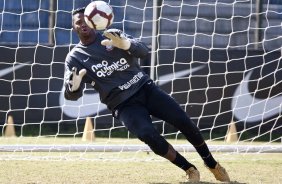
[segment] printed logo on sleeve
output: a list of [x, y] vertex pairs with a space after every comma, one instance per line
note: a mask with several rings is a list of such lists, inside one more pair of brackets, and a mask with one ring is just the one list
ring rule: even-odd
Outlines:
[[89, 60], [89, 56], [87, 59], [83, 59], [83, 61], [84, 63], [88, 61]]

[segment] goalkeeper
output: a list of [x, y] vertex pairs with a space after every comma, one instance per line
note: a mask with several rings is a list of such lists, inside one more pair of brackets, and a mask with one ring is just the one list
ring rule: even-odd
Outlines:
[[148, 53], [148, 48], [140, 41], [131, 37], [116, 29], [111, 29], [107, 30], [102, 34], [88, 27], [84, 20], [84, 7], [73, 11], [72, 22], [74, 31], [78, 34], [80, 41], [69, 53], [66, 58], [65, 69], [65, 98], [69, 100], [76, 100], [82, 96], [82, 84], [87, 83], [91, 84], [95, 90], [99, 93], [101, 101], [107, 105], [108, 109], [112, 111], [113, 116], [125, 125], [129, 131], [149, 146], [154, 153], [167, 159], [186, 172], [189, 181], [200, 181], [200, 174], [196, 167], [189, 162], [168, 143], [158, 132], [153, 125], [150, 115], [165, 121], [177, 128], [195, 148], [207, 167], [214, 175], [216, 179], [225, 182], [230, 180], [227, 172], [213, 157], [198, 128], [191, 120], [183, 109], [167, 94], [154, 84], [147, 74], [143, 72], [137, 62], [137, 58], [144, 58]]

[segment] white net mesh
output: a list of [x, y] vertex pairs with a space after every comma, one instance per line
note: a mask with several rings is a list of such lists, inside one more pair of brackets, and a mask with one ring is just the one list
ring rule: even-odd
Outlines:
[[[125, 1], [108, 1], [114, 9], [115, 19], [112, 27], [118, 28], [133, 36], [142, 39], [152, 50], [152, 55], [140, 62], [144, 70], [149, 73], [159, 86], [176, 99], [198, 126], [214, 151], [245, 152], [281, 152], [282, 113], [282, 88], [281, 53], [282, 33], [281, 28], [282, 6], [280, 1], [224, 0], [202, 1], [204, 0], [181, 1], [177, 0], [147, 1], [129, 0]], [[148, 147], [142, 144], [131, 135], [121, 123], [113, 119], [111, 114], [99, 100], [98, 94], [87, 85], [84, 91], [84, 96], [75, 102], [65, 100], [62, 93], [64, 65], [65, 56], [78, 40], [71, 27], [71, 11], [79, 7], [85, 6], [91, 1], [65, 0], [31, 0], [27, 1], [13, 0], [0, 0], [0, 61], [0, 98], [1, 102], [0, 113], [0, 128], [2, 136], [0, 144], [0, 152], [15, 152], [4, 154], [3, 158], [17, 158], [16, 153], [25, 153], [29, 156], [36, 151], [49, 154], [35, 155], [42, 158], [50, 156], [52, 152], [62, 152], [63, 157], [72, 157], [72, 152], [78, 152], [79, 157], [87, 158], [84, 153], [91, 151], [103, 152], [116, 151], [110, 158], [118, 158], [120, 152], [134, 151], [130, 158], [135, 157], [141, 151], [148, 151]], [[178, 149], [189, 151], [194, 149], [183, 138], [182, 134], [166, 123], [157, 119], [153, 119], [156, 127], [165, 138], [172, 138]], [[86, 129], [96, 136], [95, 141], [82, 142], [86, 117], [91, 117], [93, 129]], [[235, 141], [230, 145], [226, 145], [225, 139]], [[16, 134], [14, 138], [6, 137]], [[229, 129], [231, 134], [225, 134]], [[102, 158], [96, 155], [92, 158]]]

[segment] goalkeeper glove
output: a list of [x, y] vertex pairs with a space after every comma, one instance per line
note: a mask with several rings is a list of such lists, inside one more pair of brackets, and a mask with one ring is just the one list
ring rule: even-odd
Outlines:
[[107, 46], [112, 46], [125, 50], [129, 50], [131, 43], [129, 39], [127, 38], [126, 37], [122, 31], [117, 29], [107, 29], [103, 34], [104, 36], [108, 38], [109, 39], [102, 40], [101, 43], [102, 45]]
[[72, 69], [72, 74], [70, 75], [69, 84], [69, 90], [72, 92], [74, 92], [78, 90], [80, 86], [82, 79], [86, 73], [86, 69], [81, 69], [77, 75], [77, 69], [78, 68], [74, 67]]

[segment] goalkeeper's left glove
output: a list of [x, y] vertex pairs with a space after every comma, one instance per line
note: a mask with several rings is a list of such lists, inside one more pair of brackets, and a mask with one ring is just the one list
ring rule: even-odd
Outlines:
[[86, 73], [86, 69], [81, 69], [77, 75], [77, 68], [75, 67], [72, 68], [72, 73], [69, 80], [69, 90], [72, 92], [74, 92], [78, 90], [80, 86], [82, 79]]
[[129, 39], [125, 37], [124, 33], [120, 30], [118, 29], [107, 29], [103, 34], [104, 36], [108, 38], [109, 39], [102, 40], [101, 43], [102, 45], [107, 46], [112, 46], [125, 50], [129, 50], [131, 43]]

